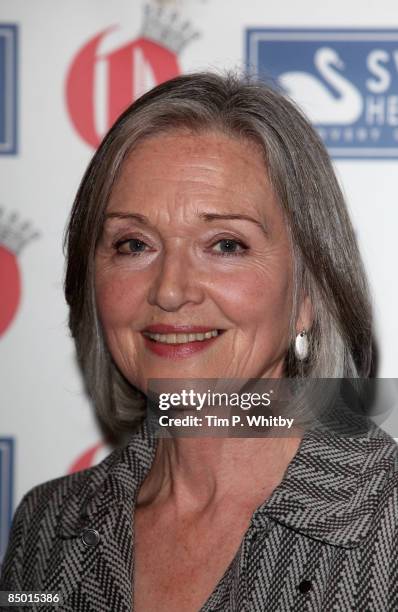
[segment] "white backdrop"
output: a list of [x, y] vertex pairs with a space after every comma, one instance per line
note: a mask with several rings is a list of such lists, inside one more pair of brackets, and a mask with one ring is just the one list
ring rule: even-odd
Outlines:
[[[93, 151], [88, 134], [100, 137], [108, 125], [108, 114], [116, 112], [117, 106], [174, 73], [211, 68], [242, 67], [245, 61], [245, 37], [247, 28], [398, 28], [398, 7], [395, 0], [337, 1], [322, 4], [317, 0], [266, 2], [262, 0], [193, 0], [150, 3], [163, 9], [158, 18], [163, 28], [163, 43], [155, 45], [141, 36], [144, 28], [144, 2], [137, 0], [1, 0], [0, 24], [17, 25], [17, 113], [18, 151], [0, 157], [1, 208], [0, 227], [0, 352], [1, 402], [0, 437], [14, 440], [14, 466], [10, 464], [6, 451], [0, 457], [3, 482], [0, 495], [3, 543], [10, 503], [15, 507], [24, 492], [34, 484], [66, 473], [73, 465], [82, 467], [97, 461], [108, 451], [103, 446], [74, 361], [74, 346], [67, 332], [67, 312], [62, 290], [64, 262], [61, 246], [66, 220], [80, 179]], [[398, 161], [385, 159], [335, 160], [336, 169], [346, 195], [373, 290], [380, 350], [379, 377], [398, 377], [398, 365], [395, 358], [398, 336], [396, 267], [398, 259], [398, 223], [397, 200]], [[164, 32], [164, 23], [170, 23], [170, 11], [176, 11], [179, 22], [189, 21], [191, 30], [183, 30], [187, 39], [190, 31], [198, 33], [176, 53], [178, 22], [174, 22], [172, 34]], [[66, 93], [68, 78], [71, 99], [78, 105], [69, 110]], [[34, 232], [40, 234], [19, 249], [20, 244]], [[395, 71], [392, 84], [397, 86], [396, 67], [392, 62], [387, 65]], [[20, 299], [15, 275], [20, 274]], [[96, 35], [104, 35], [94, 50]]]

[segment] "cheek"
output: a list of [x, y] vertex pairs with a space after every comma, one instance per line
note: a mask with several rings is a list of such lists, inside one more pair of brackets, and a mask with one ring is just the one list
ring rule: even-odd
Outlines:
[[96, 278], [95, 289], [96, 300], [99, 317], [105, 329], [111, 327], [115, 328], [131, 321], [134, 316], [139, 311], [139, 307], [142, 300], [140, 289], [140, 283], [133, 282], [124, 275], [113, 273], [104, 273], [98, 274]]
[[233, 275], [229, 275], [228, 282], [224, 282], [220, 278], [213, 288], [218, 291], [219, 299], [224, 305], [224, 309], [228, 316], [243, 328], [249, 329], [258, 326], [278, 327], [288, 325], [292, 302], [290, 273], [289, 266], [278, 270], [274, 268], [251, 264], [251, 265], [236, 271]]
[[136, 293], [141, 284], [128, 282], [126, 275], [121, 275], [115, 272], [109, 273], [102, 271], [96, 276], [95, 289], [97, 311], [102, 327], [107, 346], [115, 362], [122, 373], [134, 386], [137, 382], [131, 373], [137, 370], [137, 335], [134, 330], [138, 319], [137, 315], [142, 309], [140, 305], [140, 296]]

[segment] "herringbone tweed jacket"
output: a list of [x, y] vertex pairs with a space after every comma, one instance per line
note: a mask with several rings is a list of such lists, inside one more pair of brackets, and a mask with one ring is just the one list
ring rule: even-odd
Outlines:
[[[307, 433], [282, 482], [265, 502], [257, 508], [237, 553], [223, 577], [202, 607], [201, 612], [220, 611], [339, 611], [378, 612], [398, 610], [398, 516], [397, 447], [392, 439], [378, 429], [370, 438], [346, 438], [325, 434]], [[0, 585], [1, 590], [60, 591], [64, 602], [58, 610], [74, 612], [119, 612], [133, 610], [132, 588], [134, 537], [132, 516], [136, 494], [151, 465], [156, 447], [144, 422], [127, 446], [113, 453], [96, 467], [39, 485], [26, 494], [16, 512]]]

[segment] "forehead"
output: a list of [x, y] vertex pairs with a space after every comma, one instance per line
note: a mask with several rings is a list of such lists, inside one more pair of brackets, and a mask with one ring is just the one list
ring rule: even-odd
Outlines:
[[261, 146], [255, 142], [247, 139], [238, 139], [219, 132], [194, 133], [183, 131], [176, 131], [150, 137], [140, 142], [129, 155], [124, 163], [108, 204], [108, 211], [128, 209], [133, 202], [147, 209], [154, 205], [158, 208], [163, 200], [174, 205], [186, 205], [195, 201], [196, 205], [207, 204], [229, 203], [232, 207], [238, 204], [243, 210], [247, 206], [261, 210], [265, 200], [274, 200]]

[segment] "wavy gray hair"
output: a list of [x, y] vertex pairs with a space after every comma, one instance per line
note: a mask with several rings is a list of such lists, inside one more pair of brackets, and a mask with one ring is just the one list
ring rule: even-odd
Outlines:
[[[285, 376], [290, 377], [343, 378], [369, 377], [372, 359], [372, 320], [368, 287], [355, 236], [345, 203], [328, 155], [317, 133], [291, 101], [267, 85], [252, 78], [229, 73], [224, 75], [203, 72], [180, 76], [159, 85], [134, 102], [113, 125], [93, 157], [82, 180], [72, 208], [64, 238], [66, 253], [65, 295], [69, 308], [69, 325], [88, 392], [92, 398], [100, 420], [115, 432], [138, 425], [145, 410], [145, 396], [125, 379], [115, 364], [106, 345], [96, 309], [94, 283], [94, 257], [111, 191], [127, 156], [144, 138], [179, 129], [195, 131], [220, 131], [232, 137], [251, 140], [259, 144], [264, 154], [265, 166], [284, 215], [291, 239], [294, 261], [293, 295], [294, 305], [291, 320], [291, 346], [285, 359]], [[297, 362], [294, 353], [295, 323], [300, 298], [304, 293], [312, 300], [314, 319], [309, 335], [310, 345], [309, 358], [304, 362]]]

